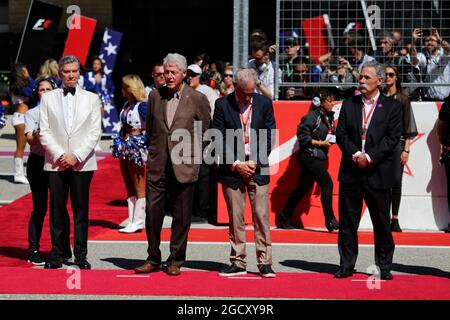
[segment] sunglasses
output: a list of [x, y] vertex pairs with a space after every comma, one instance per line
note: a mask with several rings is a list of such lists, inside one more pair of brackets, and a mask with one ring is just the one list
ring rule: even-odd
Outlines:
[[393, 72], [389, 72], [385, 73], [386, 75], [386, 77], [388, 77], [392, 78], [397, 75]]
[[233, 78], [233, 74], [224, 74], [224, 79], [225, 77], [229, 77]]
[[160, 77], [164, 75], [164, 73], [154, 73], [155, 78], [156, 77]]

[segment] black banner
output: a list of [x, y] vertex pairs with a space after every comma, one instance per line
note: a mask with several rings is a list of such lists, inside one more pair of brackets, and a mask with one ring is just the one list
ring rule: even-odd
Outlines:
[[34, 76], [39, 70], [40, 66], [46, 59], [51, 58], [59, 59], [56, 57], [51, 57], [55, 41], [55, 38], [62, 14], [63, 8], [39, 1], [32, 0], [30, 3], [30, 7], [24, 30], [18, 52], [16, 62], [21, 62], [25, 63], [31, 75]]

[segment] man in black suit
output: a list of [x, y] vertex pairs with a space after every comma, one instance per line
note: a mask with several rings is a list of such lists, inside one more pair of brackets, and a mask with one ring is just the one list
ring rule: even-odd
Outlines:
[[380, 278], [384, 280], [393, 279], [390, 272], [395, 246], [390, 227], [390, 189], [394, 184], [394, 161], [398, 161], [393, 155], [393, 150], [399, 141], [402, 130], [402, 109], [400, 104], [392, 98], [382, 95], [379, 89], [384, 78], [384, 66], [374, 61], [364, 63], [360, 76], [359, 89], [362, 94], [345, 100], [341, 108], [337, 130], [337, 142], [342, 152], [342, 157], [339, 174], [339, 228], [338, 244], [340, 256], [340, 270], [335, 274], [335, 278], [345, 278], [353, 275], [358, 252], [358, 242], [357, 231], [360, 220], [363, 200], [365, 200], [372, 221], [375, 241], [375, 261], [380, 270]]
[[216, 101], [213, 122], [213, 127], [221, 132], [224, 151], [219, 169], [219, 181], [223, 186], [223, 191], [227, 206], [229, 217], [231, 252], [230, 260], [232, 264], [220, 272], [220, 276], [229, 276], [241, 274], [246, 274], [246, 239], [244, 213], [247, 192], [251, 203], [255, 234], [255, 242], [258, 268], [261, 276], [269, 278], [276, 276], [272, 268], [272, 251], [270, 235], [268, 196], [269, 184], [269, 170], [268, 157], [270, 153], [276, 128], [272, 103], [270, 99], [255, 93], [256, 84], [258, 80], [255, 72], [250, 69], [242, 69], [236, 74], [235, 87], [235, 92]]

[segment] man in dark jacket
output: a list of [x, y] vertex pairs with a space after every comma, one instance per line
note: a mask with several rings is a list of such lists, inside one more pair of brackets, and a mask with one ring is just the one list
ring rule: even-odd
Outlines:
[[255, 232], [255, 242], [258, 267], [262, 277], [275, 277], [275, 273], [272, 269], [272, 251], [270, 235], [268, 196], [269, 186], [269, 168], [268, 157], [270, 153], [273, 140], [272, 136], [275, 132], [275, 122], [273, 108], [271, 100], [259, 94], [254, 93], [257, 81], [257, 74], [252, 69], [243, 69], [236, 74], [235, 92], [216, 101], [213, 122], [213, 127], [221, 132], [223, 141], [225, 161], [219, 167], [219, 181], [223, 186], [223, 190], [229, 214], [231, 251], [231, 265], [220, 272], [220, 276], [230, 276], [246, 273], [246, 249], [244, 211], [246, 199], [246, 193], [248, 193], [252, 207]]

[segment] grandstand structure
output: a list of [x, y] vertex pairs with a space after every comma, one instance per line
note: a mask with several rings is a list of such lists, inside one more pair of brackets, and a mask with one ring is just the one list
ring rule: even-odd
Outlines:
[[[412, 92], [418, 88], [430, 86], [450, 86], [450, 83], [435, 83], [440, 81], [431, 81], [425, 77], [426, 71], [414, 65], [412, 46], [419, 52], [426, 52], [426, 38], [437, 33], [440, 41], [450, 41], [450, 2], [441, 0], [381, 0], [377, 1], [357, 0], [277, 0], [276, 41], [278, 52], [273, 58], [280, 73], [275, 79], [276, 94], [282, 93], [288, 87], [298, 88], [303, 87], [319, 88], [324, 86], [337, 87], [341, 90], [354, 87], [357, 80], [357, 75], [340, 81], [344, 72], [340, 70], [341, 78], [337, 69], [345, 69], [343, 59], [349, 62], [352, 68], [347, 68], [346, 72], [357, 67], [356, 48], [361, 49], [363, 53], [375, 58], [381, 62], [398, 66], [405, 87]], [[286, 71], [287, 62], [292, 57], [288, 55], [289, 47], [296, 44], [299, 46], [299, 57], [291, 64], [295, 76], [286, 78], [286, 73], [292, 74], [292, 70]], [[441, 61], [437, 72], [450, 72], [450, 56]], [[413, 29], [420, 29], [420, 37], [413, 38]], [[438, 43], [444, 55], [447, 54], [444, 43]]]

